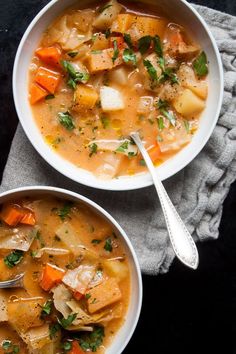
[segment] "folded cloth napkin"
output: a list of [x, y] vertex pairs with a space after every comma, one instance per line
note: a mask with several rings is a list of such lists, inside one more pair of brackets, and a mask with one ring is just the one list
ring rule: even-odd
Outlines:
[[[208, 143], [194, 161], [183, 170], [165, 182], [165, 187], [192, 235], [196, 241], [214, 239], [218, 238], [218, 229], [222, 212], [222, 204], [236, 175], [236, 18], [232, 16], [201, 6], [196, 6], [196, 8], [209, 25], [216, 40], [221, 53], [225, 72], [225, 86], [223, 106], [218, 123]], [[125, 192], [114, 192], [97, 190], [74, 183], [51, 168], [36, 152], [26, 137], [20, 125], [19, 125], [14, 138], [6, 167], [4, 173], [0, 191], [27, 185], [49, 185], [63, 187], [77, 192], [94, 200], [112, 214], [128, 234], [137, 253], [143, 273], [154, 274], [167, 272], [170, 265], [174, 258], [174, 254], [168, 237], [164, 219], [154, 187], [150, 187], [140, 190]]]

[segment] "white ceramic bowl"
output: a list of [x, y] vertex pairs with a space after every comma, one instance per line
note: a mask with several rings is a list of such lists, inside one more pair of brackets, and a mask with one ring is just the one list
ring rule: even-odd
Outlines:
[[142, 281], [140, 267], [133, 247], [128, 237], [124, 231], [111, 215], [106, 212], [103, 208], [87, 198], [70, 191], [53, 187], [47, 187], [37, 186], [35, 187], [24, 187], [8, 191], [0, 195], [0, 204], [10, 200], [18, 199], [25, 196], [33, 197], [36, 196], [49, 195], [83, 204], [90, 208], [90, 209], [109, 223], [123, 242], [124, 247], [129, 261], [131, 277], [131, 284], [130, 301], [126, 317], [123, 325], [118, 332], [113, 341], [107, 350], [105, 354], [118, 354], [122, 353], [132, 336], [137, 324], [140, 314], [142, 302]]
[[[45, 143], [33, 117], [28, 99], [28, 75], [29, 65], [33, 54], [41, 38], [43, 32], [54, 19], [68, 7], [77, 2], [77, 4], [82, 3], [89, 6], [90, 0], [52, 0], [48, 5], [44, 7], [31, 23], [23, 36], [16, 55], [13, 76], [13, 90], [16, 109], [20, 120], [26, 134], [33, 145], [40, 155], [54, 168], [66, 176], [75, 181], [92, 187], [109, 190], [129, 190], [141, 188], [148, 186], [152, 184], [151, 176], [147, 173], [123, 177], [107, 181], [100, 180], [86, 170], [80, 169], [56, 153]], [[222, 103], [223, 91], [223, 72], [221, 60], [215, 41], [204, 21], [190, 4], [183, 0], [145, 0], [141, 2], [155, 3], [164, 8], [165, 12], [170, 14], [172, 19], [186, 27], [191, 35], [201, 46], [206, 53], [209, 61], [209, 92], [206, 107], [201, 117], [200, 127], [194, 136], [191, 143], [174, 156], [157, 168], [161, 181], [175, 174], [191, 162], [204, 146], [208, 140], [216, 124]]]

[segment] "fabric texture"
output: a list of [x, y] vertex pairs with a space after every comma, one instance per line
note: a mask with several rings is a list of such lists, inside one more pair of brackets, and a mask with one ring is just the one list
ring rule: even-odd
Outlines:
[[[222, 204], [236, 175], [236, 18], [232, 16], [201, 6], [195, 6], [198, 11], [209, 25], [218, 45], [222, 58], [225, 74], [225, 87], [223, 105], [217, 125], [208, 143], [198, 156], [183, 170], [163, 183], [166, 188], [173, 202], [196, 241], [214, 240], [218, 237], [218, 229], [222, 212]], [[142, 270], [146, 274], [155, 274], [167, 272], [174, 258], [174, 254], [167, 233], [164, 219], [154, 187], [150, 187], [140, 190], [124, 192], [114, 192], [98, 190], [74, 183], [51, 168], [38, 154], [33, 148], [19, 125], [14, 138], [0, 188], [0, 192], [21, 186], [38, 185], [50, 185], [70, 189], [92, 199], [112, 214], [128, 234], [137, 253]]]

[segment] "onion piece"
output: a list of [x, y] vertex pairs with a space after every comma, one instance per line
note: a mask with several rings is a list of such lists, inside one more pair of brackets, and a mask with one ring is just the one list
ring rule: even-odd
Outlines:
[[96, 268], [96, 265], [83, 265], [83, 264], [78, 267], [72, 270], [68, 270], [64, 276], [62, 280], [64, 284], [65, 284], [75, 291], [77, 291], [81, 293], [81, 294], [85, 294], [89, 284], [94, 277]]
[[3, 237], [0, 237], [0, 248], [3, 249], [9, 249], [20, 250], [25, 252], [28, 251], [32, 243], [35, 238], [39, 228], [37, 227], [32, 228], [31, 226], [22, 226], [18, 228], [11, 229], [11, 232], [7, 234], [1, 226], [0, 229], [0, 235], [3, 235]]
[[70, 253], [70, 251], [66, 249], [56, 248], [45, 247], [40, 249], [39, 249], [34, 257], [35, 258], [40, 258], [42, 257], [44, 253], [51, 255], [59, 256], [63, 256]]

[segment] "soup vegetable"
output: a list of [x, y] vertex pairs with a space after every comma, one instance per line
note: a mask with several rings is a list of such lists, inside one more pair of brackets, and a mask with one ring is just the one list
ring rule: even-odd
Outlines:
[[24, 273], [23, 284], [22, 288], [16, 288], [0, 290], [0, 353], [15, 353], [50, 354], [58, 353], [79, 354], [86, 352], [104, 353], [124, 320], [129, 302], [130, 285], [128, 260], [121, 242], [108, 223], [83, 205], [60, 200], [52, 197], [44, 196], [38, 199], [25, 198], [21, 200], [15, 200], [1, 206], [0, 215], [0, 281], [11, 279], [20, 274]]
[[173, 22], [154, 8], [146, 4], [130, 3], [121, 4], [114, 0], [88, 9], [69, 9], [52, 23], [45, 33], [33, 57], [30, 67], [30, 78], [29, 95], [34, 116], [45, 140], [62, 156], [81, 168], [87, 169], [100, 178], [117, 178], [122, 175], [130, 175], [147, 170], [145, 164], [129, 135], [133, 131], [139, 131], [151, 158], [155, 165], [159, 165], [173, 155], [190, 142], [194, 133], [198, 127], [200, 114], [205, 107], [208, 89], [207, 81], [208, 65], [205, 52], [190, 38], [185, 28]]

